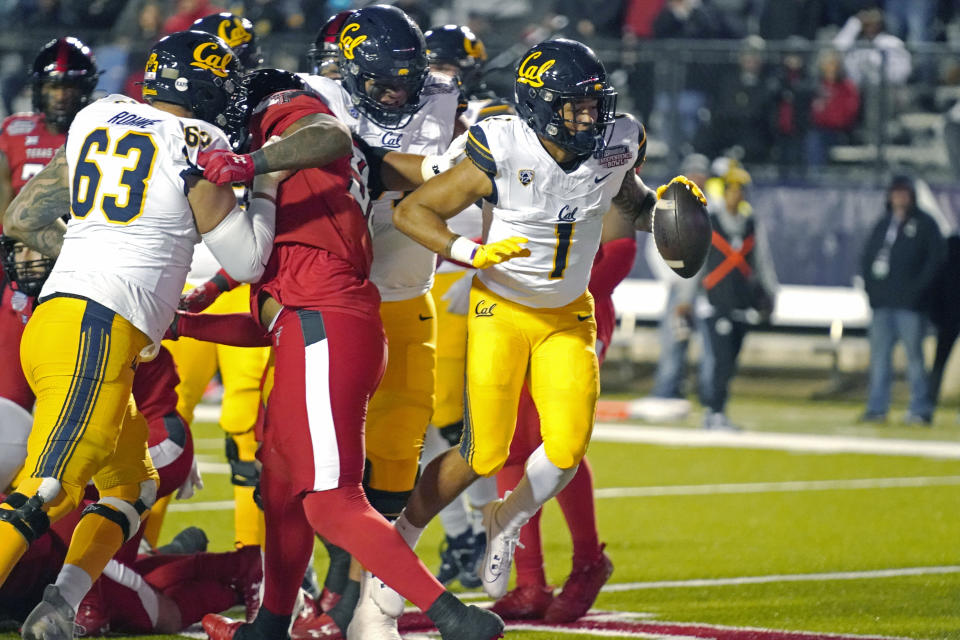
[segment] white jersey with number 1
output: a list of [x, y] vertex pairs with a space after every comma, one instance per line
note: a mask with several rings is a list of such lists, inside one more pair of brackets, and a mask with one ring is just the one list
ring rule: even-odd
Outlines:
[[632, 171], [645, 139], [643, 127], [630, 116], [620, 116], [608, 127], [605, 149], [590, 156], [568, 171], [561, 167], [545, 149], [533, 129], [516, 116], [498, 116], [483, 120], [469, 129], [466, 148], [467, 156], [492, 178], [494, 193], [487, 199], [493, 206], [493, 218], [486, 240], [487, 245], [514, 236], [526, 237], [531, 256], [512, 259], [479, 271], [478, 278], [495, 293], [529, 307], [556, 308], [570, 303], [586, 291], [594, 258], [600, 243], [602, 220], [628, 171]]

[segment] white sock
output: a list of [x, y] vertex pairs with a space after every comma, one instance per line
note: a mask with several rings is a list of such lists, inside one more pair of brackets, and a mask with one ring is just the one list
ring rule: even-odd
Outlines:
[[473, 482], [465, 491], [470, 509], [468, 515], [474, 534], [484, 532], [481, 509], [487, 504], [498, 498], [496, 476], [492, 477], [482, 477]]
[[64, 564], [59, 573], [55, 582], [62, 596], [75, 612], [76, 612], [81, 602], [92, 586], [93, 581], [90, 575], [80, 567], [70, 564]]
[[546, 456], [544, 445], [542, 443], [527, 460], [524, 474], [514, 491], [506, 498], [496, 513], [497, 524], [505, 529], [517, 531], [539, 510], [541, 506], [558, 493], [575, 475], [577, 468], [561, 469], [552, 463]]
[[411, 549], [415, 548], [424, 530], [423, 528], [416, 527], [410, 523], [406, 516], [405, 511], [402, 511], [398, 518], [394, 521], [394, 526], [401, 536]]

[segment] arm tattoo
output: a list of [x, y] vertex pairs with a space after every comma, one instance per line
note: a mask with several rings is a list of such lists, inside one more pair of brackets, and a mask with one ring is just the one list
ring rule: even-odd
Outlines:
[[10, 205], [4, 215], [3, 220], [4, 232], [48, 257], [57, 257], [61, 249], [66, 226], [60, 217], [70, 212], [70, 193], [67, 166], [63, 147], [61, 147], [46, 167], [27, 183]]
[[647, 231], [652, 230], [652, 216], [656, 198], [655, 192], [644, 185], [640, 179], [632, 171], [628, 171], [619, 191], [611, 202], [623, 216], [632, 221], [636, 229]]
[[300, 119], [289, 128], [290, 133], [280, 142], [259, 149], [251, 154], [254, 162], [255, 173], [260, 174], [285, 169], [300, 169], [323, 166], [349, 153], [352, 146], [352, 139], [336, 121], [331, 118], [318, 117], [314, 114]]

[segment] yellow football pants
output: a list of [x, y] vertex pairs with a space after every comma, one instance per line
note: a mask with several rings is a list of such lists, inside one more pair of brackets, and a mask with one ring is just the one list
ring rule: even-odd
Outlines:
[[437, 326], [436, 355], [437, 359], [434, 412], [431, 422], [435, 427], [440, 428], [462, 422], [465, 379], [467, 316], [451, 313], [447, 310], [448, 304], [442, 297], [453, 283], [465, 277], [473, 277], [473, 272], [457, 271], [436, 274], [432, 294], [436, 308]]
[[405, 492], [412, 490], [418, 471], [419, 457], [425, 431], [433, 412], [434, 392], [436, 369], [436, 313], [432, 296], [428, 293], [419, 297], [402, 301], [381, 303], [380, 312], [388, 343], [388, 361], [383, 378], [369, 403], [365, 434], [366, 456], [370, 464], [369, 487], [380, 491]]
[[558, 468], [573, 468], [584, 455], [592, 430], [599, 387], [599, 368], [595, 351], [596, 329], [592, 296], [587, 292], [566, 306], [555, 308], [531, 308], [496, 295], [476, 279], [472, 287], [467, 332], [467, 403], [464, 433], [459, 450], [477, 474], [489, 476], [497, 472], [507, 459], [517, 417], [520, 391], [526, 380], [539, 414], [546, 455]]

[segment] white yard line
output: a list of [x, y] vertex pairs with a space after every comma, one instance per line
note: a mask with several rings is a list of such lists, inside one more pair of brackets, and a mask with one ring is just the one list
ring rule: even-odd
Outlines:
[[[595, 498], [600, 499], [669, 496], [791, 492], [927, 487], [960, 485], [960, 476], [934, 476], [928, 477], [874, 478], [814, 481], [796, 481], [717, 484], [603, 488], [595, 490]], [[233, 508], [233, 501], [198, 502], [172, 503], [167, 510], [174, 511], [209, 511], [228, 510]], [[229, 473], [229, 466], [225, 464], [200, 463], [202, 473]]]

